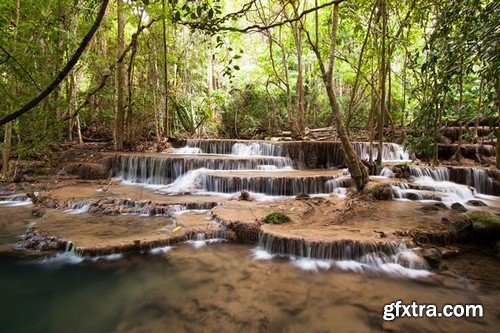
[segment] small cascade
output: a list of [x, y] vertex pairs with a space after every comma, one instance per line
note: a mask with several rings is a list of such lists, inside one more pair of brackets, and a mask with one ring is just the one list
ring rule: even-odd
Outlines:
[[444, 167], [433, 167], [435, 168], [427, 167], [420, 167], [413, 166], [409, 167], [410, 175], [416, 178], [429, 177], [433, 180], [438, 181], [449, 181], [450, 179], [450, 174], [448, 168]]
[[199, 168], [201, 169], [191, 170], [177, 178], [175, 181], [158, 190], [159, 193], [172, 194], [184, 194], [196, 192], [203, 189], [203, 185], [207, 169], [203, 168]]
[[68, 203], [67, 205], [67, 209], [64, 211], [70, 214], [79, 214], [86, 213], [90, 210], [91, 204], [87, 202], [79, 202], [75, 203]]
[[368, 243], [349, 240], [345, 240], [333, 242], [307, 242], [302, 239], [280, 238], [262, 232], [259, 236], [258, 247], [252, 251], [256, 260], [268, 260], [278, 256], [284, 256], [290, 258], [292, 264], [304, 270], [314, 272], [325, 270], [335, 267], [346, 271], [382, 273], [405, 278], [425, 278], [433, 273], [426, 270], [427, 266], [421, 257], [416, 254], [404, 244], [373, 242]]
[[385, 167], [381, 170], [380, 175], [381, 177], [388, 178], [394, 178], [395, 176], [395, 175], [391, 168]]
[[[385, 162], [397, 161], [399, 162], [406, 161], [410, 161], [409, 153], [404, 150], [404, 148], [397, 144], [393, 143], [383, 143], [382, 148], [382, 161]], [[364, 160], [369, 160], [370, 154], [370, 144], [363, 142], [354, 142], [354, 147], [359, 156]], [[378, 148], [375, 143], [372, 148], [372, 159], [376, 160], [378, 156]]]
[[285, 176], [281, 177], [277, 176], [270, 177], [264, 176], [251, 176], [247, 177], [243, 176], [219, 175], [211, 173], [204, 176], [202, 188], [206, 191], [210, 192], [227, 193], [233, 193], [245, 190], [251, 192], [264, 194], [274, 196], [295, 196], [303, 193], [314, 194], [328, 193], [332, 192], [330, 182], [338, 176], [304, 176], [290, 177]]
[[202, 150], [201, 149], [197, 147], [192, 147], [187, 146], [180, 148], [176, 148], [169, 152], [169, 153], [176, 154], [202, 154]]
[[500, 196], [500, 184], [494, 182], [493, 178], [489, 174], [489, 170], [485, 169], [473, 168], [464, 168], [451, 168], [450, 173], [450, 180], [456, 183], [468, 185], [474, 187], [478, 193], [492, 195]]
[[202, 157], [186, 157], [166, 156], [120, 155], [117, 158], [117, 167], [114, 172], [120, 178], [128, 182], [155, 185], [166, 185], [171, 183], [181, 176], [192, 170], [202, 169], [203, 168], [213, 170], [256, 170], [264, 165], [271, 165], [279, 169], [287, 167], [292, 167], [292, 162], [289, 158], [279, 157], [248, 157], [230, 158], [210, 157], [206, 156]]
[[327, 181], [325, 184], [325, 189], [326, 193], [336, 193], [344, 196], [351, 184], [351, 182], [350, 178], [344, 177], [341, 178], [339, 178]]
[[227, 155], [232, 153], [233, 145], [241, 141], [235, 140], [204, 140], [188, 139], [187, 142], [187, 147], [196, 148], [200, 149], [204, 154], [220, 154]]
[[231, 154], [241, 156], [284, 156], [282, 146], [277, 144], [260, 142], [249, 142], [247, 143], [235, 143], [232, 147]]
[[395, 244], [386, 242], [371, 242], [367, 243], [344, 239], [334, 242], [308, 242], [302, 239], [296, 238], [286, 238], [276, 237], [272, 234], [260, 233], [259, 236], [258, 246], [262, 249], [271, 254], [282, 255], [290, 255], [294, 256], [318, 259], [341, 260], [359, 260], [368, 254], [379, 253], [387, 255], [393, 255], [399, 251], [399, 246]]
[[27, 196], [23, 194], [19, 194], [21, 195], [13, 195], [8, 197], [4, 199], [0, 199], [0, 205], [13, 206], [11, 207], [19, 206], [23, 206], [32, 204], [32, 200]]
[[214, 222], [218, 229], [208, 234], [202, 233], [197, 233], [191, 236], [191, 239], [187, 240], [186, 243], [194, 247], [195, 249], [199, 249], [206, 246], [206, 245], [211, 244], [219, 243], [227, 241], [227, 229], [220, 225]]

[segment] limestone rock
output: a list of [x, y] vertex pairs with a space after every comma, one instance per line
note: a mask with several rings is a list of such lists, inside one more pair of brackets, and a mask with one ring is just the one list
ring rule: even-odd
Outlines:
[[426, 260], [430, 267], [437, 269], [440, 267], [441, 263], [442, 255], [440, 251], [438, 249], [434, 248], [428, 248], [422, 252], [422, 257]]
[[451, 207], [452, 209], [459, 212], [465, 212], [468, 210], [460, 203], [456, 202], [451, 205]]

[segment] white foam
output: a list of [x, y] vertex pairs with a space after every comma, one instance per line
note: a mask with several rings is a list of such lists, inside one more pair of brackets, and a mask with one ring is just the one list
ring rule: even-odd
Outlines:
[[203, 168], [199, 168], [201, 169], [191, 170], [179, 177], [172, 183], [161, 187], [158, 192], [166, 194], [176, 194], [189, 192], [190, 193], [199, 191], [203, 186], [203, 178], [208, 170], [209, 169]]
[[186, 147], [172, 149], [172, 150], [167, 153], [178, 154], [202, 154], [202, 150], [200, 148], [194, 147], [184, 146]]
[[252, 249], [252, 255], [253, 259], [258, 260], [268, 260], [273, 259], [276, 255], [271, 254], [268, 252], [264, 250], [257, 247]]
[[[360, 273], [369, 273], [386, 275], [401, 278], [416, 279], [425, 278], [433, 274], [433, 273], [418, 266], [422, 261], [419, 256], [402, 244], [394, 255], [388, 255], [378, 252], [370, 253], [362, 257], [358, 260], [340, 260], [318, 259], [306, 257], [300, 257], [289, 255], [282, 255], [272, 254], [260, 247], [252, 248], [253, 260], [269, 260], [278, 256], [288, 258], [293, 265], [305, 271], [316, 273], [320, 271], [330, 270], [333, 267], [345, 271]], [[409, 267], [404, 267], [398, 263], [402, 257]]]
[[156, 254], [163, 254], [168, 252], [174, 248], [173, 246], [166, 246], [162, 247], [152, 248], [150, 251], [150, 253], [155, 255]]
[[311, 272], [317, 272], [320, 270], [329, 270], [335, 262], [332, 260], [323, 260], [308, 258], [299, 258], [291, 257], [292, 264], [297, 267], [303, 270]]
[[63, 212], [74, 215], [76, 214], [80, 214], [88, 212], [90, 208], [90, 204], [88, 203], [78, 203], [71, 205], [71, 207]]
[[117, 254], [113, 254], [101, 256], [97, 256], [89, 258], [90, 261], [96, 262], [100, 260], [104, 260], [109, 261], [117, 260], [123, 258], [123, 254], [119, 253], [115, 253]]
[[80, 263], [84, 261], [84, 258], [72, 251], [64, 252], [58, 253], [53, 256], [47, 257], [40, 259], [36, 260], [35, 263], [48, 266], [57, 267], [68, 264], [72, 265]]
[[6, 199], [7, 200], [0, 201], [0, 205], [6, 205], [4, 206], [14, 207], [30, 205], [32, 204], [32, 200], [30, 198], [23, 196], [21, 196], [17, 195], [19, 196], [12, 196]]

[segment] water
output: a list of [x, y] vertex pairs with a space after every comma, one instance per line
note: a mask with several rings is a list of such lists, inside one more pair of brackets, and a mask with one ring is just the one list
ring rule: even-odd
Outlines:
[[[353, 265], [349, 263], [330, 266], [328, 262], [309, 262], [299, 259], [292, 262], [287, 259], [255, 260], [251, 245], [214, 244], [198, 249], [187, 246], [179, 246], [154, 255], [126, 256], [113, 260], [86, 261], [62, 265], [39, 264], [31, 261], [0, 259], [0, 326], [3, 332], [126, 332], [130, 331], [169, 332], [193, 331], [223, 332], [321, 332], [325, 331], [380, 332], [391, 328], [398, 331], [433, 332], [495, 332], [499, 324], [497, 315], [499, 291], [479, 292], [457, 282], [417, 282], [410, 280], [352, 272]], [[483, 319], [399, 319], [389, 324], [382, 322], [382, 304], [399, 299], [408, 303], [414, 300], [423, 303], [483, 303], [487, 317]]]

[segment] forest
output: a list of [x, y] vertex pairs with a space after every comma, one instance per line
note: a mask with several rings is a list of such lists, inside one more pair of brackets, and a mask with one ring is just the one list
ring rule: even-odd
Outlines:
[[[286, 135], [294, 139], [337, 139], [342, 133], [336, 130], [339, 114], [350, 137], [365, 141], [399, 141], [423, 158], [437, 163], [438, 143], [454, 143], [496, 142], [494, 130], [486, 131], [479, 126], [498, 127], [500, 78], [498, 2], [492, 1], [350, 1], [114, 1], [58, 1], [5, 1], [0, 7], [2, 31], [0, 61], [1, 70], [0, 95], [2, 106], [3, 164], [8, 166], [10, 155], [36, 159], [45, 152], [49, 144], [66, 140], [88, 141], [113, 140], [116, 150], [131, 149], [140, 141], [160, 142], [167, 137], [179, 137], [261, 139]], [[48, 95], [23, 116], [8, 122], [6, 117], [21, 108], [51, 83], [73, 56], [101, 9], [106, 11], [78, 60]], [[312, 129], [334, 127], [318, 133]]]
[[[1, 0], [0, 5], [0, 279], [0, 331], [9, 332], [355, 332], [499, 332], [500, 285], [500, 0], [233, 0]], [[421, 314], [401, 312], [412, 304], [428, 311]]]

